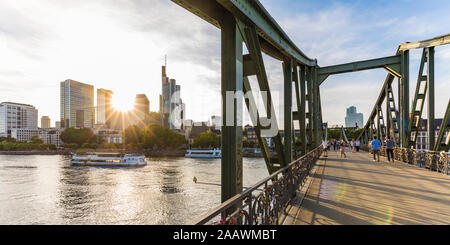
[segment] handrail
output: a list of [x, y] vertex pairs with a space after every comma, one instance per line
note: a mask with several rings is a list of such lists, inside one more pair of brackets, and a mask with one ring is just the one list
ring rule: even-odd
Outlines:
[[[272, 192], [275, 186], [279, 187], [282, 186], [290, 189], [291, 193], [286, 189], [282, 188], [284, 193], [276, 193], [281, 194], [281, 198], [285, 198], [287, 193], [290, 197], [291, 196], [303, 182], [312, 166], [312, 162], [318, 159], [318, 158], [322, 152], [322, 144], [308, 153], [267, 177], [261, 180], [249, 188], [227, 200], [217, 207], [212, 209], [203, 215], [191, 222], [191, 225], [203, 225], [219, 215], [222, 217], [221, 224], [235, 224], [240, 223], [255, 224], [259, 218], [266, 220], [260, 223], [267, 224], [278, 223], [279, 213], [293, 197], [287, 198], [290, 200], [278, 200], [277, 201]], [[252, 209], [256, 204], [256, 199], [261, 198], [265, 205], [265, 209], [270, 206], [273, 212], [275, 212], [276, 220], [271, 220], [266, 217], [258, 217]], [[227, 218], [225, 214], [228, 209], [239, 204], [241, 207], [231, 215], [230, 214]], [[260, 187], [265, 185], [264, 190], [258, 194], [253, 203], [251, 203], [253, 197], [252, 193], [255, 191], [260, 191]], [[307, 167], [303, 166], [303, 163], [309, 163]], [[274, 199], [267, 200], [270, 195]], [[240, 204], [247, 199], [247, 202], [242, 205]], [[285, 205], [275, 206], [280, 204], [280, 201]], [[267, 184], [272, 180], [272, 185]], [[246, 220], [242, 219], [245, 215]], [[279, 174], [283, 174], [283, 176], [278, 176]], [[301, 175], [293, 176], [296, 174], [300, 174]], [[301, 165], [296, 165], [301, 162]], [[266, 213], [260, 215], [264, 216]], [[238, 215], [240, 219], [236, 217]]]
[[[399, 147], [394, 147], [394, 159], [411, 165], [415, 165], [422, 168], [426, 168], [432, 171], [436, 171], [448, 175], [448, 171], [450, 167], [450, 153], [443, 151], [439, 152], [435, 151], [418, 151], [414, 149], [405, 148]], [[380, 150], [380, 155], [386, 156], [386, 147], [382, 146]], [[368, 151], [368, 145], [362, 145], [361, 149]]]

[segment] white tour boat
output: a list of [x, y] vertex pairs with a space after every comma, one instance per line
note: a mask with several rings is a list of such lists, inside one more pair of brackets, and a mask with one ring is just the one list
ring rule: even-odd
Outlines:
[[217, 148], [210, 150], [196, 150], [188, 149], [186, 155], [185, 153], [185, 157], [192, 158], [221, 158], [221, 149]]
[[145, 161], [145, 156], [141, 155], [130, 154], [114, 153], [89, 153], [85, 155], [75, 155], [77, 154], [72, 155], [71, 163], [75, 165], [100, 166], [142, 166], [147, 164], [146, 159]]

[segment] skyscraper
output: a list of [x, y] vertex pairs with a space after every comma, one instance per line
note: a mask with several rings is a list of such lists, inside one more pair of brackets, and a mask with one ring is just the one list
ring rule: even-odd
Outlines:
[[146, 95], [144, 94], [137, 94], [135, 99], [134, 112], [134, 116], [135, 116], [138, 123], [142, 121], [145, 125], [149, 119], [150, 107], [149, 101]]
[[86, 84], [69, 79], [65, 81], [60, 83], [60, 110], [61, 126], [65, 128], [72, 127], [76, 127], [81, 128], [83, 127], [92, 128], [94, 124], [94, 115], [95, 111], [94, 104], [94, 88], [92, 85]]
[[42, 116], [41, 119], [41, 128], [43, 129], [47, 129], [51, 127], [51, 125], [50, 127], [51, 122], [50, 118], [47, 116]]
[[361, 128], [363, 125], [363, 114], [361, 113], [357, 113], [357, 110], [355, 106], [351, 106], [346, 110], [345, 125], [347, 127], [356, 127]]
[[110, 126], [110, 118], [111, 120], [113, 110], [111, 101], [112, 99], [113, 91], [101, 88], [97, 90], [97, 124], [106, 124], [109, 128]]
[[162, 94], [160, 98], [160, 107], [162, 118], [162, 125], [171, 129], [181, 129], [182, 122], [185, 118], [185, 104], [182, 103], [180, 96], [180, 92], [181, 88], [180, 85], [176, 85], [176, 80], [168, 78], [166, 72], [166, 66], [162, 66]]

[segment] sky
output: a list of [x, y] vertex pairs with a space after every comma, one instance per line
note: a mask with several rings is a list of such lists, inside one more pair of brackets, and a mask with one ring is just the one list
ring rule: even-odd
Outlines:
[[[110, 89], [114, 92], [113, 103], [116, 107], [131, 108], [136, 94], [145, 93], [149, 98], [151, 111], [158, 111], [161, 88], [161, 67], [167, 54], [167, 74], [181, 85], [181, 97], [186, 105], [186, 117], [197, 121], [207, 121], [211, 115], [220, 115], [221, 106], [220, 93], [220, 30], [168, 0], [24, 0], [18, 1], [0, 0], [0, 102], [9, 101], [34, 105], [39, 110], [39, 118], [44, 115], [51, 116], [52, 124], [59, 119], [59, 82], [70, 79], [94, 85], [95, 89], [100, 88]], [[411, 0], [389, 1], [320, 1], [262, 0], [261, 2], [292, 40], [307, 56], [318, 59], [319, 66], [324, 66], [394, 55], [399, 43], [418, 41], [450, 33], [450, 1], [427, 1]], [[365, 121], [372, 109], [386, 76], [386, 71], [381, 69], [331, 76], [321, 87], [323, 118], [331, 124], [344, 124], [345, 109], [353, 104], [363, 114]], [[436, 96], [436, 117], [442, 117], [449, 98], [450, 84], [450, 45], [436, 47], [435, 84]], [[282, 66], [280, 61], [264, 56], [270, 86], [275, 98], [277, 118], [282, 126], [283, 89]], [[421, 50], [412, 50], [410, 64], [410, 87], [411, 101], [416, 84]]]

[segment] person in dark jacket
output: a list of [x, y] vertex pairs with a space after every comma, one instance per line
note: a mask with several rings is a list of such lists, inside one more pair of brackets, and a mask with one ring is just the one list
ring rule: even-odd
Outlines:
[[392, 162], [394, 162], [394, 157], [393, 153], [394, 149], [394, 141], [389, 137], [391, 136], [387, 136], [385, 141], [386, 145], [386, 152], [389, 163], [390, 162], [392, 158]]

